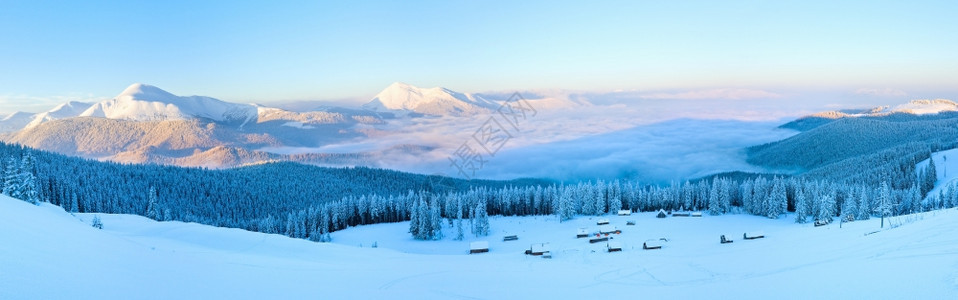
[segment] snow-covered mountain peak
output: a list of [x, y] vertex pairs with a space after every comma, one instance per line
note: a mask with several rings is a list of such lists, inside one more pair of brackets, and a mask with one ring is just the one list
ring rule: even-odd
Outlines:
[[94, 104], [75, 101], [70, 101], [59, 105], [48, 111], [33, 115], [30, 122], [23, 127], [26, 128], [32, 128], [38, 126], [42, 123], [59, 119], [69, 118], [78, 116], [91, 107]]
[[442, 87], [422, 88], [400, 82], [395, 82], [376, 95], [373, 100], [362, 106], [366, 109], [376, 111], [389, 111], [401, 113], [407, 113], [412, 112], [429, 115], [445, 115], [456, 116], [471, 115], [488, 112], [496, 107], [495, 103], [475, 95], [457, 92]]
[[99, 117], [139, 121], [178, 120], [201, 118], [216, 121], [244, 121], [256, 117], [257, 110], [255, 106], [243, 104], [228, 103], [214, 98], [199, 96], [178, 96], [154, 86], [138, 83], [129, 86], [115, 98], [97, 103], [83, 112], [80, 116]]
[[154, 86], [140, 83], [134, 83], [128, 87], [115, 98], [124, 98], [144, 100], [155, 101], [175, 101], [176, 96], [166, 91]]
[[19, 111], [16, 111], [4, 117], [0, 121], [9, 121], [22, 119], [31, 117], [34, 115], [31, 113]]
[[919, 115], [924, 114], [932, 114], [941, 112], [958, 111], [958, 104], [953, 101], [944, 99], [940, 99], [928, 100], [922, 99], [920, 100], [913, 100], [908, 103], [897, 106], [891, 111], [896, 112], [901, 112]]

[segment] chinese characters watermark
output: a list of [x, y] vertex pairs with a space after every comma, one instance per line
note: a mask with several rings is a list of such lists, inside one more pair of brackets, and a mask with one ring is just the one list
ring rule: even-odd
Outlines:
[[456, 168], [460, 176], [470, 179], [489, 161], [484, 156], [494, 157], [508, 141], [519, 134], [520, 127], [525, 120], [536, 115], [537, 111], [517, 91], [498, 107], [495, 111], [471, 136], [448, 157], [451, 166]]

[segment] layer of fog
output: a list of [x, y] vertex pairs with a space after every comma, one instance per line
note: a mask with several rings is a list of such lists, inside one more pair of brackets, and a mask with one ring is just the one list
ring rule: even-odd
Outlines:
[[[271, 152], [288, 153], [343, 153], [360, 152], [377, 153], [363, 165], [427, 174], [441, 174], [460, 177], [495, 179], [510, 179], [524, 177], [550, 178], [564, 181], [627, 178], [657, 183], [686, 180], [725, 171], [766, 171], [745, 163], [745, 147], [778, 140], [794, 135], [794, 131], [777, 129], [778, 125], [808, 112], [774, 99], [639, 99], [630, 96], [627, 101], [603, 100], [602, 104], [560, 108], [539, 109], [535, 114], [519, 120], [518, 128], [494, 155], [478, 147], [473, 135], [492, 116], [486, 115], [467, 117], [433, 117], [391, 120], [385, 125], [359, 125], [369, 132], [376, 132], [374, 136], [316, 148], [296, 148], [264, 149]], [[455, 152], [466, 142], [483, 157], [481, 165], [462, 174], [449, 159], [459, 160]], [[426, 146], [407, 151], [389, 151], [407, 145]]]

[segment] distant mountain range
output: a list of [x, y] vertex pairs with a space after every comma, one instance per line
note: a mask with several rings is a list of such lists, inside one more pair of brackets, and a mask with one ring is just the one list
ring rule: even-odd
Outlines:
[[[298, 112], [252, 104], [231, 103], [205, 96], [178, 96], [151, 85], [137, 83], [129, 86], [114, 98], [95, 103], [71, 102], [62, 104], [48, 111], [35, 114], [17, 112], [0, 119], [0, 137], [3, 141], [75, 156], [133, 163], [155, 163], [185, 166], [228, 167], [272, 161], [294, 161], [319, 164], [362, 165], [379, 155], [393, 151], [414, 152], [424, 149], [421, 145], [402, 145], [370, 152], [290, 154], [273, 153], [260, 150], [266, 148], [316, 148], [335, 143], [382, 133], [375, 126], [396, 118], [439, 117], [460, 117], [491, 113], [506, 99], [491, 100], [481, 95], [461, 93], [442, 88], [421, 88], [402, 83], [393, 83], [360, 109], [327, 107], [314, 111]], [[543, 108], [580, 105], [582, 103], [551, 99], [537, 100]]]

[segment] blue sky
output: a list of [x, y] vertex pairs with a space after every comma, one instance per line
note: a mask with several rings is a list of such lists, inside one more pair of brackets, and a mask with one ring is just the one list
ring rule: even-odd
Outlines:
[[368, 98], [395, 80], [426, 87], [441, 86], [464, 92], [537, 89], [678, 91], [723, 88], [741, 88], [797, 92], [831, 90], [849, 93], [865, 89], [912, 97], [953, 97], [958, 89], [958, 19], [954, 18], [958, 2], [802, 1], [636, 1], [589, 3], [581, 1], [556, 2], [424, 1], [302, 1], [3, 1], [0, 10], [0, 111], [31, 110], [57, 102], [109, 98], [135, 82], [152, 84], [177, 94], [211, 96], [235, 102]]

